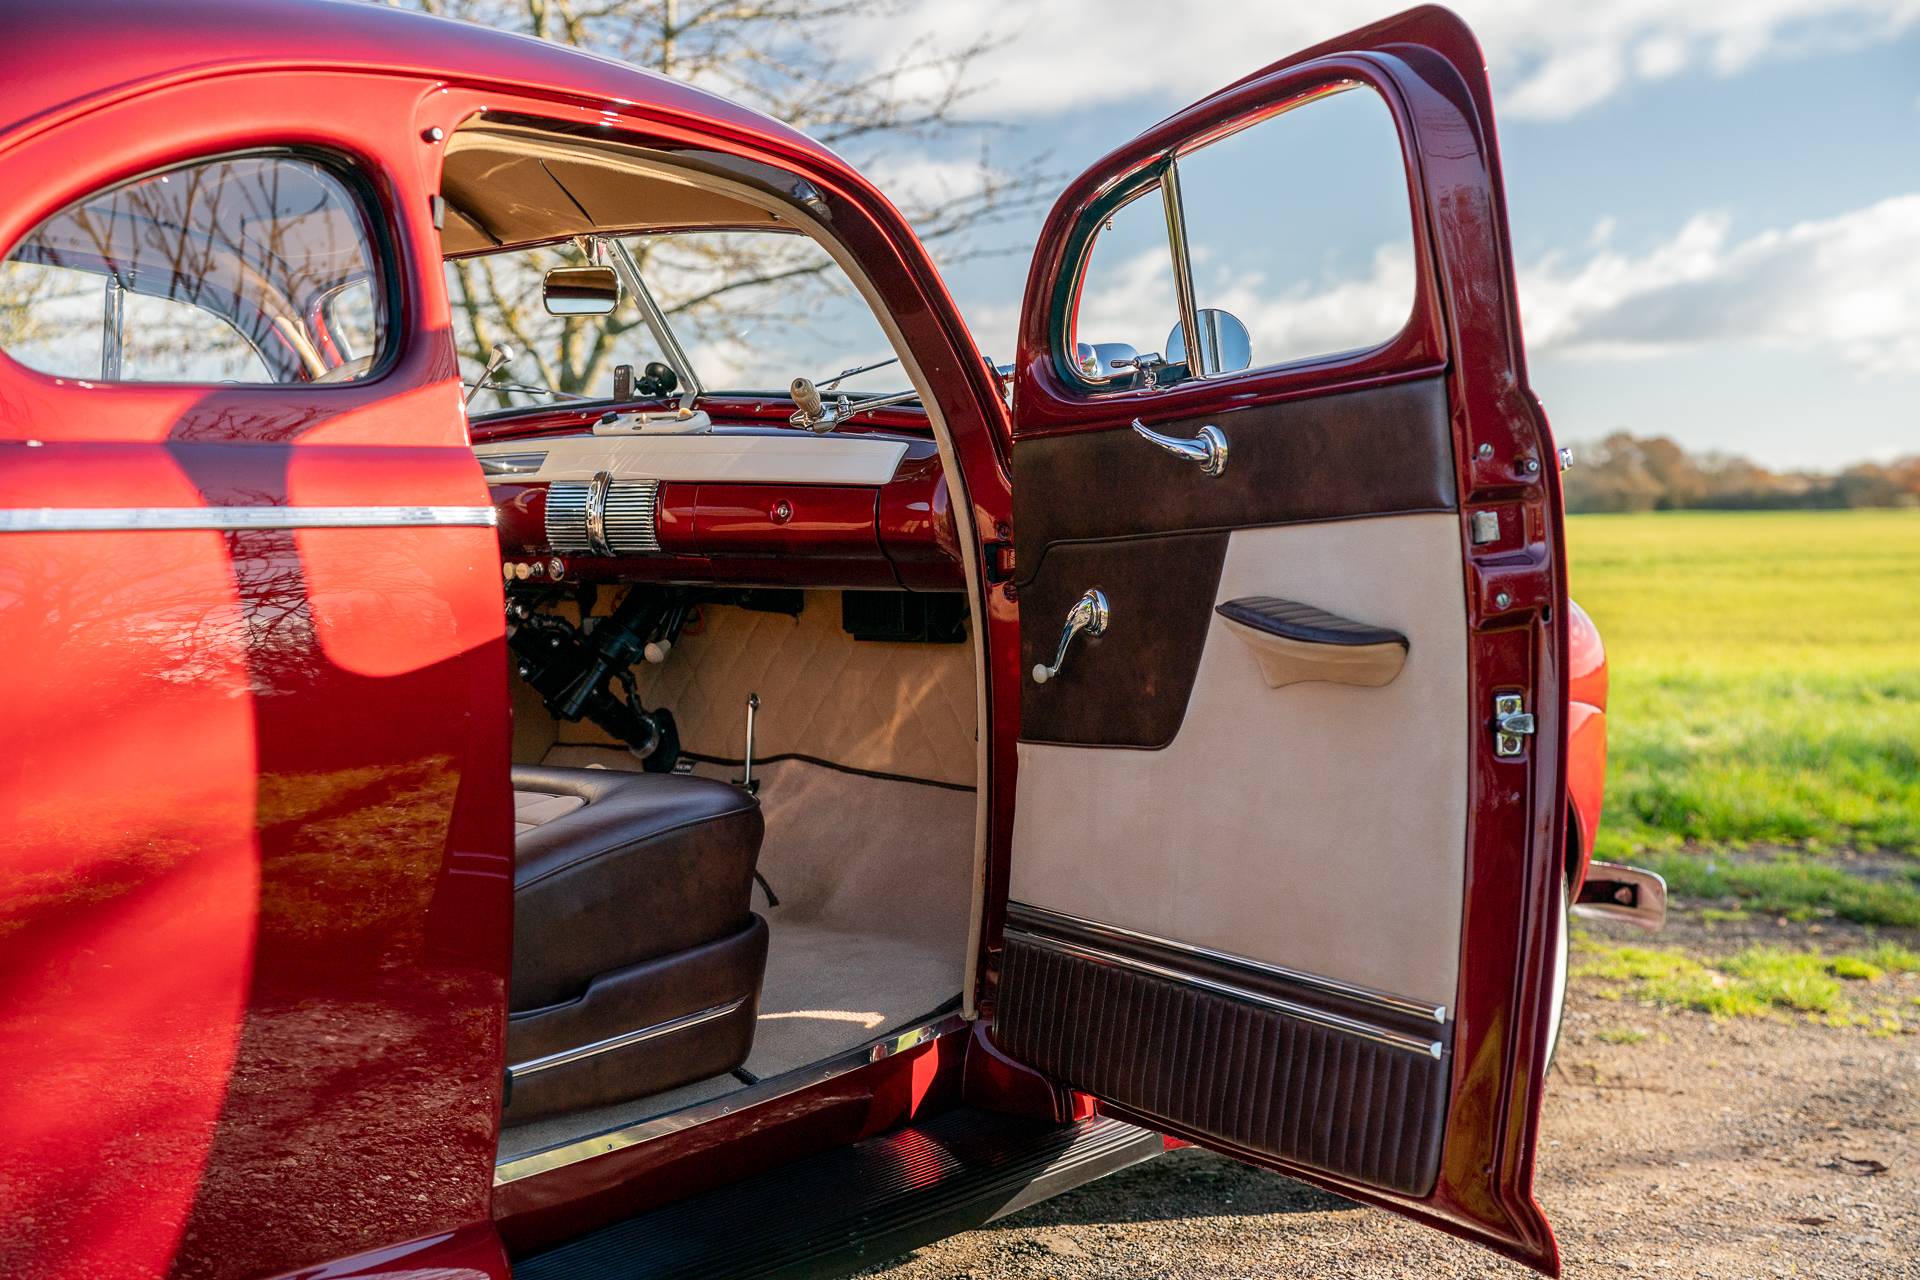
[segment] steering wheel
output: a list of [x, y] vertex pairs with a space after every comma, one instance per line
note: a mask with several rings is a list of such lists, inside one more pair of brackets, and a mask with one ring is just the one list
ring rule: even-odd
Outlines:
[[325, 372], [310, 381], [315, 384], [331, 384], [353, 380], [365, 374], [372, 368], [374, 361], [372, 354], [353, 359]]

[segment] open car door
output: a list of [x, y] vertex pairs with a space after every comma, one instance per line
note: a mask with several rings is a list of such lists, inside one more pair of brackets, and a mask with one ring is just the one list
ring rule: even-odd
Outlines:
[[992, 1034], [1001, 1050], [1139, 1123], [1383, 1206], [1556, 1273], [1557, 1247], [1531, 1192], [1548, 1008], [1552, 908], [1563, 856], [1566, 599], [1556, 452], [1525, 376], [1484, 58], [1466, 27], [1447, 11], [1423, 7], [1303, 52], [1186, 109], [1101, 161], [1060, 200], [1043, 234], [1025, 298], [1014, 400], [1014, 524], [1023, 680], [1017, 788]]

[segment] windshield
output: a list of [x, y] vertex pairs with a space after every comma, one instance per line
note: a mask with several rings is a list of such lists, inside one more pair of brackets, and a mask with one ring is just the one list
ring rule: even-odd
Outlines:
[[[826, 250], [804, 234], [765, 230], [703, 230], [620, 237], [707, 394], [750, 393], [786, 396], [793, 378], [805, 376], [826, 386], [839, 371], [893, 360], [895, 352], [865, 300]], [[590, 259], [576, 242], [449, 260], [446, 270], [463, 380], [473, 383], [481, 376], [497, 343], [514, 352], [472, 403], [474, 412], [613, 397], [617, 367], [628, 364], [643, 379], [648, 363], [671, 364], [628, 288], [611, 315], [548, 315], [541, 300], [541, 279], [552, 266], [584, 266]], [[856, 397], [904, 391], [910, 386], [897, 362], [849, 377], [836, 389]]]

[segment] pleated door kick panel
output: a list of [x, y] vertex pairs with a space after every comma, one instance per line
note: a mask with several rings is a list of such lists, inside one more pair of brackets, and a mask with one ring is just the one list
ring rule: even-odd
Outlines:
[[822, 1280], [851, 1274], [956, 1232], [967, 1230], [1159, 1153], [1164, 1144], [1157, 1134], [1107, 1118], [1056, 1127], [967, 1108], [957, 1108], [876, 1137], [825, 1152], [591, 1233], [513, 1263], [513, 1280], [719, 1280], [723, 1277], [754, 1277], [758, 1280]]
[[1211, 988], [1081, 956], [1008, 929], [993, 1037], [1008, 1054], [1076, 1088], [1246, 1151], [1265, 1154], [1400, 1193], [1423, 1196], [1437, 1178], [1450, 1055], [1429, 1037], [1424, 1050], [1393, 1032], [1379, 1040], [1274, 1009], [1271, 1002], [1236, 998]]

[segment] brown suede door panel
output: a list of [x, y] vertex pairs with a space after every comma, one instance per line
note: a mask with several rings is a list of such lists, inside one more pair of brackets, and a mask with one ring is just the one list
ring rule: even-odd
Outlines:
[[1443, 381], [1437, 378], [1301, 401], [1252, 407], [1203, 419], [1149, 424], [1164, 434], [1188, 437], [1209, 421], [1227, 435], [1230, 453], [1225, 473], [1213, 478], [1123, 428], [1020, 440], [1013, 452], [1016, 491], [1045, 492], [1049, 501], [1022, 505], [1016, 525], [1023, 672], [1052, 661], [1069, 608], [1090, 587], [1108, 596], [1113, 618], [1103, 638], [1076, 637], [1060, 674], [1043, 685], [1023, 680], [1021, 739], [1028, 742], [1151, 749], [1167, 746], [1182, 724], [1207, 635], [1230, 530], [1456, 509], [1451, 439]]
[[1227, 438], [1230, 458], [1222, 476], [1210, 477], [1123, 427], [1021, 439], [1013, 450], [1015, 492], [1045, 493], [1048, 500], [1021, 506], [1015, 531], [1017, 562], [1022, 577], [1042, 572], [1053, 543], [1330, 520], [1377, 515], [1457, 509], [1449, 418], [1443, 379], [1437, 378], [1298, 401], [1256, 406], [1207, 417], [1145, 424], [1161, 434], [1191, 439], [1204, 424], [1213, 423]]
[[1135, 540], [1055, 544], [1037, 576], [1020, 588], [1022, 672], [1052, 662], [1069, 609], [1084, 592], [1097, 587], [1108, 599], [1112, 617], [1102, 638], [1075, 637], [1059, 674], [1042, 685], [1027, 677], [1022, 682], [1022, 741], [1156, 749], [1171, 741], [1182, 723], [1206, 639], [1228, 538], [1224, 531]]

